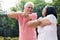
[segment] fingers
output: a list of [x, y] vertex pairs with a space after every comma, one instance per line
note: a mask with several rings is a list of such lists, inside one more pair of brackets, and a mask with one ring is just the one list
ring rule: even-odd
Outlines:
[[23, 17], [28, 17], [28, 14], [24, 13], [23, 14], [22, 13]]

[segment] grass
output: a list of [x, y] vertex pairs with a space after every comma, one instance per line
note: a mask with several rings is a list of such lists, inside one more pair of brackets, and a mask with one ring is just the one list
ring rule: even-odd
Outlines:
[[18, 40], [18, 37], [11, 37], [13, 38], [9, 37], [0, 37], [0, 40]]

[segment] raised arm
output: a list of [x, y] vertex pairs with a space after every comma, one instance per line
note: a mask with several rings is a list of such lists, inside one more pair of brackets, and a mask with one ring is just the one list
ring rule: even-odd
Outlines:
[[51, 21], [46, 18], [41, 18], [43, 19], [38, 19], [39, 23], [40, 21], [39, 26], [44, 27], [44, 26], [52, 24], [53, 23], [49, 22]]
[[50, 20], [49, 20], [46, 18], [40, 18], [42, 19], [33, 20], [28, 22], [27, 25], [30, 27], [37, 27], [38, 25], [42, 27], [47, 26], [45, 25], [50, 25], [51, 24]]
[[22, 15], [22, 12], [11, 12], [7, 13], [7, 16], [13, 18], [17, 17], [18, 15]]

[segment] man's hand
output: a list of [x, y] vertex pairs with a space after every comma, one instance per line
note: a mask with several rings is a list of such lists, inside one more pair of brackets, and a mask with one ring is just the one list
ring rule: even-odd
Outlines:
[[32, 20], [31, 15], [32, 14], [23, 13], [23, 15], [21, 15], [29, 20]]
[[27, 18], [28, 16], [29, 18], [29, 14], [23, 13], [22, 16]]

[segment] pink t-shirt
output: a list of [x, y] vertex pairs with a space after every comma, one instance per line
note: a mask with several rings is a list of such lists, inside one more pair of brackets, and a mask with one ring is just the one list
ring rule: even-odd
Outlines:
[[[36, 28], [31, 28], [27, 26], [28, 19], [24, 17], [23, 17], [20, 15], [19, 14], [16, 18], [18, 19], [19, 25], [19, 40], [36, 40]], [[33, 20], [37, 19], [37, 14], [36, 13], [32, 13], [31, 15], [30, 13], [30, 16], [32, 19]]]

